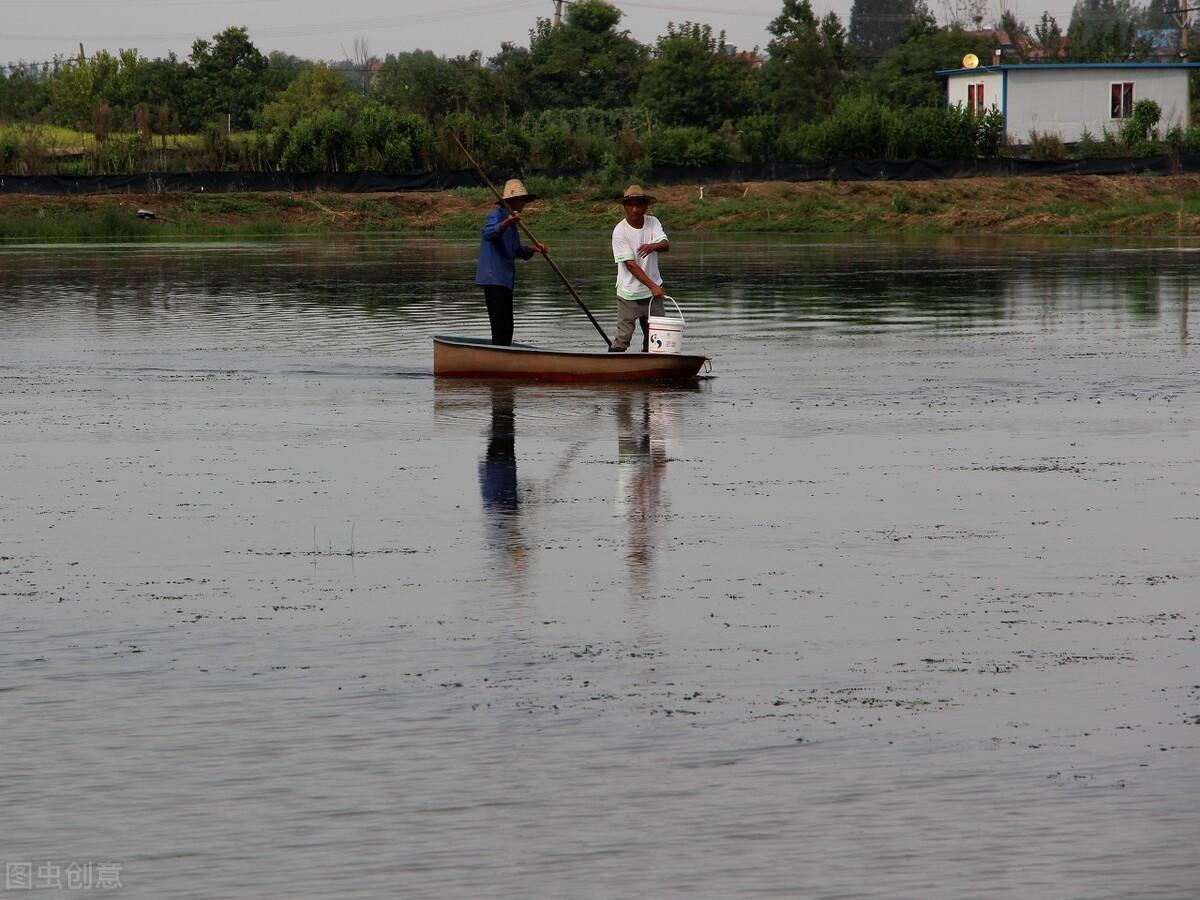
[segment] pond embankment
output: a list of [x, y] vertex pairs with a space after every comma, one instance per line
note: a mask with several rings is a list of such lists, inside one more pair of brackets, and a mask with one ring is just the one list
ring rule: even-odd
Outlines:
[[[659, 198], [657, 213], [669, 230], [720, 233], [976, 234], [984, 230], [1010, 234], [1200, 235], [1200, 175], [1169, 176], [1102, 176], [984, 177], [929, 181], [779, 182], [697, 184], [650, 188]], [[152, 238], [216, 237], [324, 232], [460, 232], [473, 230], [491, 201], [486, 191], [474, 189], [396, 194], [277, 193], [179, 194], [114, 194], [58, 196], [0, 195], [0, 237], [14, 239]], [[527, 220], [537, 233], [610, 228], [617, 211], [616, 203], [592, 191], [567, 192], [546, 198], [528, 210]], [[138, 219], [138, 209], [154, 210], [154, 220]]]

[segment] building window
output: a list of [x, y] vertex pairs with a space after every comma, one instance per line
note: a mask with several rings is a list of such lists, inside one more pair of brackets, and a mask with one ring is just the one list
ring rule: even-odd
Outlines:
[[985, 110], [984, 101], [984, 83], [970, 83], [967, 87], [967, 106], [969, 111], [974, 114], [980, 114]]
[[1125, 82], [1123, 83], [1111, 83], [1111, 110], [1110, 119], [1126, 119], [1132, 116], [1134, 101], [1134, 82]]

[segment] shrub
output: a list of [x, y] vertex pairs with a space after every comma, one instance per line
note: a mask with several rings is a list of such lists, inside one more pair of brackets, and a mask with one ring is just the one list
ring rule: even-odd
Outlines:
[[776, 117], [769, 114], [760, 114], [740, 118], [736, 124], [736, 131], [743, 154], [755, 162], [764, 162], [773, 157], [780, 129]]
[[597, 174], [597, 195], [607, 198], [620, 196], [625, 180], [624, 170], [614, 154], [609, 153], [604, 156], [600, 169]]
[[1028, 156], [1033, 160], [1062, 160], [1067, 158], [1066, 146], [1059, 135], [1051, 132], [1040, 133], [1035, 129], [1030, 132]]
[[733, 158], [733, 151], [726, 137], [699, 127], [678, 126], [658, 128], [646, 140], [646, 152], [652, 166], [678, 166], [699, 167], [728, 161]]
[[550, 122], [534, 133], [533, 139], [534, 153], [537, 160], [543, 167], [554, 169], [562, 168], [566, 163], [569, 151], [567, 130], [561, 122]]
[[889, 117], [878, 100], [866, 95], [847, 95], [840, 100], [829, 119], [825, 139], [826, 159], [861, 159], [885, 157], [888, 141]]
[[828, 142], [826, 136], [828, 129], [826, 120], [799, 125], [782, 133], [777, 143], [780, 158], [790, 161], [809, 163], [817, 163], [828, 159]]
[[1158, 138], [1157, 126], [1161, 116], [1161, 108], [1156, 101], [1143, 99], [1138, 101], [1134, 104], [1131, 117], [1127, 119], [1122, 127], [1120, 135], [1122, 142], [1128, 147], [1135, 150], [1134, 155], [1150, 155], [1136, 152], [1136, 148], [1152, 141], [1156, 142]]
[[1089, 159], [1098, 157], [1101, 153], [1101, 145], [1096, 140], [1089, 130], [1085, 128], [1074, 148], [1074, 154], [1077, 159]]
[[17, 138], [12, 132], [7, 131], [0, 135], [0, 166], [5, 174], [19, 174], [18, 169], [20, 158], [20, 143]]
[[976, 148], [978, 155], [985, 158], [998, 156], [1004, 134], [1004, 115], [997, 109], [993, 108], [982, 116], [976, 119]]
[[509, 172], [522, 173], [529, 167], [532, 148], [532, 142], [528, 134], [516, 124], [510, 124], [502, 130], [488, 157], [489, 164]]
[[635, 162], [633, 169], [633, 176], [636, 181], [644, 186], [650, 182], [653, 176], [653, 166], [649, 156], [644, 155]]
[[1168, 152], [1172, 154], [1177, 154], [1185, 151], [1185, 132], [1181, 125], [1176, 124], [1167, 130], [1164, 136], [1164, 144]]

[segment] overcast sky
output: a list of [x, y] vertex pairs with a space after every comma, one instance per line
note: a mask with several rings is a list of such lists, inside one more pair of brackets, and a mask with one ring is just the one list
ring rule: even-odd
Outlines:
[[[379, 55], [420, 48], [451, 56], [480, 49], [486, 57], [494, 54], [504, 40], [528, 46], [528, 33], [537, 16], [552, 16], [553, 0], [338, 0], [27, 0], [0, 0], [0, 62], [49, 60], [56, 54], [76, 55], [81, 41], [89, 55], [100, 49], [136, 48], [150, 58], [172, 51], [185, 58], [195, 37], [210, 36], [230, 25], [247, 25], [253, 42], [264, 52], [279, 50], [314, 59], [341, 59], [351, 51], [356, 38], [365, 36], [371, 53]], [[745, 49], [768, 43], [767, 24], [781, 10], [782, 0], [616, 0], [625, 14], [621, 26], [643, 43], [652, 43], [670, 21], [696, 20], [726, 31], [728, 41]], [[1031, 25], [1045, 8], [1058, 17], [1065, 31], [1072, 0], [1019, 0], [1008, 4]], [[833, 9], [848, 23], [851, 0], [814, 0], [813, 7], [820, 14]], [[929, 4], [941, 16], [941, 0]]]

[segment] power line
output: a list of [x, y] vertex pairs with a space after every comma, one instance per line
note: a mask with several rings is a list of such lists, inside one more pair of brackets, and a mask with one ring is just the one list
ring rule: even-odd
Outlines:
[[706, 7], [687, 5], [679, 5], [649, 2], [629, 2], [629, 0], [618, 0], [617, 5], [621, 7], [641, 8], [690, 13], [705, 13], [734, 16], [756, 17], [771, 20], [779, 15], [778, 9], [772, 12], [738, 9], [732, 9], [728, 7]]
[[[542, 0], [505, 0], [501, 2], [490, 2], [412, 15], [381, 17], [366, 19], [285, 26], [252, 30], [256, 37], [284, 37], [326, 34], [336, 31], [397, 27], [418, 24], [427, 24], [542, 6]], [[157, 40], [184, 40], [196, 38], [195, 31], [183, 32], [102, 34], [82, 34], [74, 37], [89, 42], [107, 42]], [[5, 33], [3, 37], [10, 40], [43, 41], [62, 41], [64, 35], [60, 32], [54, 35]]]

